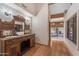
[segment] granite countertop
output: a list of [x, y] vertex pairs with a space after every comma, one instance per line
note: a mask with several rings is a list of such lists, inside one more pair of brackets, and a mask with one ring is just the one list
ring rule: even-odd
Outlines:
[[25, 34], [23, 35], [19, 35], [13, 36], [9, 36], [2, 38], [0, 38], [0, 40], [7, 40], [15, 38], [19, 38], [20, 37], [32, 35], [33, 34]]

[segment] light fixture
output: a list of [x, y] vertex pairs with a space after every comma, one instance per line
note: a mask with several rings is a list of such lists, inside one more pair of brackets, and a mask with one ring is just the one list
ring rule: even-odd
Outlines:
[[1, 15], [5, 17], [0, 20], [4, 22], [8, 22], [12, 21], [13, 18], [12, 13], [9, 9], [9, 12], [8, 9], [2, 8], [0, 10]]
[[63, 22], [59, 23], [62, 25], [63, 25]]
[[55, 23], [52, 23], [52, 25], [55, 25]]
[[12, 12], [7, 10], [8, 9], [0, 9], [0, 12], [5, 15], [7, 16], [11, 16], [12, 14]]
[[7, 16], [11, 16], [11, 13], [10, 12], [6, 12], [6, 11], [3, 13]]

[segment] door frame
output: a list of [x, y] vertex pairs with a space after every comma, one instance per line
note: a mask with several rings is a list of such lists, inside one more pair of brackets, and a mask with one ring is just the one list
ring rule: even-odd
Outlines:
[[[64, 17], [64, 13], [54, 14], [56, 15], [50, 15], [48, 12], [48, 26], [49, 30], [48, 28], [49, 35], [49, 39], [48, 44], [50, 47], [51, 41], [50, 35], [51, 37], [50, 33], [50, 29], [51, 31], [50, 26], [50, 20], [51, 18], [55, 18]], [[48, 6], [48, 8], [49, 8], [49, 7]]]

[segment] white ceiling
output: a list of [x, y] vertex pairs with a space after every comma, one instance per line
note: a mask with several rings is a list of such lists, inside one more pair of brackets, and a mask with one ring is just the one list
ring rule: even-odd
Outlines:
[[43, 3], [16, 3], [16, 5], [24, 9], [34, 15], [37, 15], [43, 5]]
[[71, 3], [57, 3], [49, 5], [49, 11], [50, 15], [61, 13], [64, 13], [68, 8], [69, 10], [69, 8], [71, 5]]

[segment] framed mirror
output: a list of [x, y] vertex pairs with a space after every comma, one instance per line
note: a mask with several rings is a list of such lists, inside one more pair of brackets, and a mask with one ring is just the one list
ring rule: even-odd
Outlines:
[[31, 33], [32, 27], [32, 18], [30, 17], [26, 19], [25, 22], [25, 33], [28, 34], [26, 33]]

